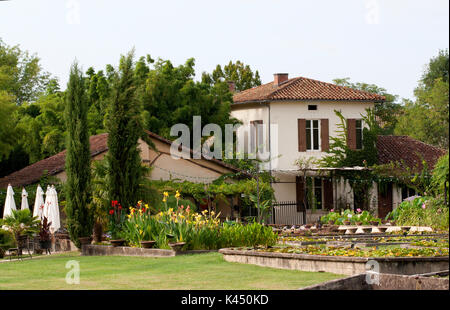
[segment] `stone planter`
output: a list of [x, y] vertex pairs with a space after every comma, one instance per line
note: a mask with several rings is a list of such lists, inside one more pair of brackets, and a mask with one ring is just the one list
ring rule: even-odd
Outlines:
[[51, 240], [47, 240], [45, 241], [39, 241], [40, 249], [45, 250], [46, 250], [50, 249], [52, 244], [51, 245]]
[[342, 224], [346, 225], [350, 225], [351, 223], [351, 222], [347, 220], [342, 222], [344, 223]]
[[379, 222], [377, 221], [371, 221], [370, 224], [374, 226], [378, 226], [379, 224]]
[[142, 248], [153, 248], [153, 247], [156, 243], [156, 241], [141, 241], [140, 243]]
[[182, 247], [187, 243], [184, 242], [179, 242], [175, 243], [171, 243], [167, 244], [172, 248], [173, 251], [177, 252], [181, 251]]
[[91, 244], [92, 240], [92, 237], [80, 237], [79, 240], [82, 248], [83, 245], [87, 245]]
[[110, 242], [113, 247], [117, 247], [122, 246], [125, 244], [125, 240], [123, 239], [118, 239], [116, 240], [110, 240]]

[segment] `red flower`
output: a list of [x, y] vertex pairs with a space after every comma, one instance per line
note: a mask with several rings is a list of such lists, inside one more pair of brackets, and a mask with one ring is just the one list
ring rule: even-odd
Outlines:
[[109, 212], [110, 215], [113, 215], [114, 214], [114, 210], [112, 208]]
[[112, 207], [116, 207], [118, 203], [118, 201], [115, 200], [111, 201], [111, 203]]
[[122, 206], [120, 204], [118, 208], [120, 210], [122, 210]]

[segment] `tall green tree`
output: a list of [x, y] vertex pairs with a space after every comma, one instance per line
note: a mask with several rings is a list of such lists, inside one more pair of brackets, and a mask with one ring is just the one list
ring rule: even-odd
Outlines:
[[245, 65], [244, 63], [239, 60], [235, 62], [229, 61], [229, 63], [222, 68], [221, 65], [217, 65], [211, 74], [204, 72], [202, 75], [202, 82], [209, 84], [216, 84], [222, 82], [232, 81], [235, 83], [236, 91], [241, 91], [261, 85], [261, 80], [257, 69], [254, 73], [251, 69], [249, 65]]
[[395, 134], [402, 135], [407, 135], [427, 143], [444, 148], [449, 148], [449, 66], [449, 55], [448, 50], [440, 50], [438, 56], [432, 58], [427, 66], [415, 91], [416, 100], [414, 102], [410, 101], [406, 101], [404, 112], [400, 116], [395, 130]]
[[45, 92], [47, 85], [50, 81], [50, 77], [49, 73], [43, 71], [39, 62], [39, 58], [35, 55], [31, 55], [26, 51], [21, 50], [18, 46], [8, 46], [0, 39], [0, 90], [3, 90], [14, 96], [17, 104], [20, 105], [26, 102], [35, 101], [41, 93]]
[[90, 178], [91, 174], [90, 165], [90, 150], [87, 117], [88, 105], [83, 75], [76, 62], [71, 68], [66, 97], [66, 120], [68, 136], [67, 138], [66, 169], [67, 176], [66, 189], [66, 203], [67, 224], [70, 237], [76, 246], [80, 247], [79, 237], [88, 237], [92, 235], [93, 219], [92, 213], [89, 206], [91, 198], [90, 187]]
[[14, 102], [14, 97], [9, 94], [5, 91], [0, 90], [0, 153], [0, 160], [4, 158], [8, 157], [9, 153], [13, 150], [16, 137], [15, 130], [15, 123], [13, 118], [13, 114], [16, 109]]
[[348, 87], [354, 89], [368, 92], [384, 96], [386, 98], [385, 102], [376, 103], [374, 109], [374, 113], [377, 118], [381, 129], [380, 134], [388, 135], [393, 134], [395, 127], [397, 123], [398, 117], [402, 111], [402, 107], [398, 100], [398, 96], [388, 93], [385, 89], [374, 84], [370, 84], [361, 82], [350, 82], [350, 78], [342, 78], [338, 79], [334, 79], [333, 83], [340, 86]]
[[110, 201], [114, 200], [118, 201], [125, 207], [135, 205], [139, 189], [139, 181], [142, 177], [142, 173], [140, 151], [138, 147], [138, 139], [143, 136], [143, 129], [141, 119], [141, 108], [136, 95], [136, 88], [134, 72], [135, 65], [133, 61], [134, 51], [130, 51], [126, 56], [121, 56], [119, 67], [113, 78], [111, 99], [106, 121], [106, 129], [109, 134], [107, 143], [109, 151], [106, 156], [108, 171], [107, 183], [108, 187], [108, 197]]

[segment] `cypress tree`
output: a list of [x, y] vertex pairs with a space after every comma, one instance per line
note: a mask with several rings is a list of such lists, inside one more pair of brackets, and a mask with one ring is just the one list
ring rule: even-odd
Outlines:
[[141, 162], [140, 151], [138, 147], [138, 139], [143, 136], [143, 129], [141, 119], [141, 109], [137, 96], [133, 60], [134, 52], [132, 51], [125, 56], [121, 56], [119, 70], [115, 73], [113, 82], [111, 99], [109, 105], [109, 110], [106, 119], [106, 129], [109, 134], [107, 143], [108, 147], [108, 151], [106, 158], [108, 170], [107, 185], [108, 194], [110, 201], [116, 200], [120, 202], [125, 208], [136, 204], [139, 192], [139, 182], [142, 177], [143, 171], [141, 167]]
[[67, 175], [66, 190], [66, 208], [67, 222], [69, 234], [71, 239], [77, 247], [80, 247], [79, 237], [89, 237], [92, 233], [93, 218], [91, 214], [89, 206], [90, 200], [90, 150], [87, 118], [88, 104], [84, 80], [82, 73], [78, 67], [77, 63], [74, 63], [71, 68], [70, 76], [67, 89], [66, 98], [66, 105], [65, 109], [66, 115], [67, 132], [68, 134], [66, 144], [66, 171]]

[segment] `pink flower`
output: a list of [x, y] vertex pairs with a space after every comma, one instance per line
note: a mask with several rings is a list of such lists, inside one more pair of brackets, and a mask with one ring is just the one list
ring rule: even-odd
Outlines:
[[424, 203], [423, 202], [422, 209], [426, 209], [426, 204]]
[[334, 212], [334, 209], [331, 209], [330, 212]]
[[359, 207], [357, 210], [358, 213], [361, 213], [362, 211]]

